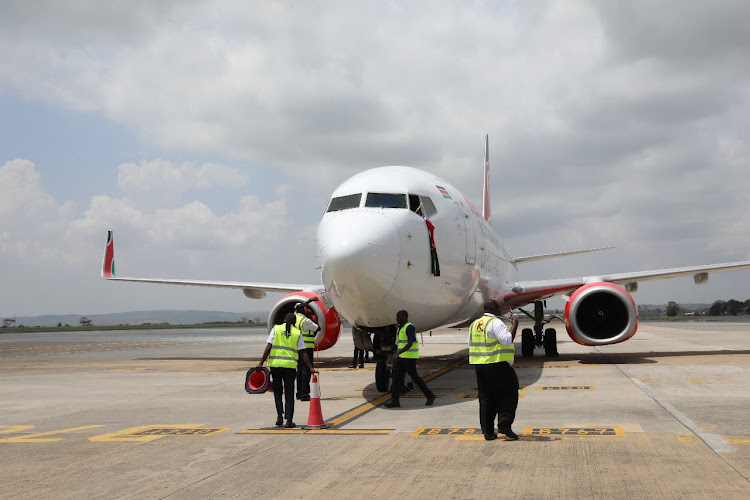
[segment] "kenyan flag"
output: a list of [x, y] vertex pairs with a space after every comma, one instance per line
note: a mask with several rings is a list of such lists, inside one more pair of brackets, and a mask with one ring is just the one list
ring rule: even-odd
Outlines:
[[446, 189], [443, 187], [436, 185], [436, 186], [441, 194], [442, 194], [444, 198], [448, 199], [452, 199], [452, 198]]

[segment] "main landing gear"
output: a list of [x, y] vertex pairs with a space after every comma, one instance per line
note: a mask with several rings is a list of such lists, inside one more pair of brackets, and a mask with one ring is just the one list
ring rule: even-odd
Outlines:
[[545, 319], [543, 311], [544, 305], [544, 301], [538, 301], [534, 303], [534, 313], [533, 315], [522, 309], [518, 309], [534, 321], [534, 329], [526, 328], [522, 329], [522, 354], [525, 358], [533, 356], [535, 347], [544, 347], [546, 357], [555, 357], [559, 356], [556, 343], [556, 330], [552, 328], [543, 329], [544, 325], [550, 322], [554, 319], [560, 319], [556, 316], [551, 316]]
[[395, 324], [383, 327], [373, 328], [368, 331], [356, 326], [352, 326], [352, 333], [355, 346], [372, 352], [374, 361], [376, 362], [375, 371], [375, 382], [377, 391], [385, 393], [390, 391], [392, 364], [390, 357], [396, 350], [395, 346], [397, 333]]

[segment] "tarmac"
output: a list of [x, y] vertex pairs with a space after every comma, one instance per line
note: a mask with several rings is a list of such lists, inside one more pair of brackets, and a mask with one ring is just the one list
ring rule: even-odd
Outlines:
[[480, 433], [474, 371], [467, 363], [466, 329], [445, 329], [422, 334], [418, 370], [439, 398], [429, 408], [418, 389], [401, 397], [401, 408], [387, 409], [382, 406], [390, 398], [374, 389], [374, 363], [350, 370], [352, 347], [349, 331], [343, 331], [337, 346], [318, 354], [322, 415], [329, 429], [306, 431], [309, 403], [296, 401], [294, 430], [276, 427], [273, 393], [247, 394], [243, 387], [246, 370], [256, 365], [267, 340], [264, 329], [222, 329], [0, 334], [0, 498], [327, 498], [538, 498], [613, 499], [654, 498], [750, 498], [750, 322], [643, 323], [632, 340], [615, 346], [587, 347], [573, 343], [557, 323], [559, 357], [547, 359], [539, 349], [533, 358], [521, 358], [519, 340], [515, 366], [522, 388], [514, 429], [521, 439], [485, 441]]

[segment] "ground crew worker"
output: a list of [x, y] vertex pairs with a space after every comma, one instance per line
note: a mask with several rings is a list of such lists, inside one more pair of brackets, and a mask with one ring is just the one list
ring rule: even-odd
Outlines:
[[405, 373], [408, 373], [412, 380], [416, 383], [427, 399], [426, 406], [433, 405], [435, 398], [435, 394], [429, 389], [424, 381], [417, 372], [416, 367], [416, 363], [419, 356], [419, 345], [416, 339], [416, 332], [414, 326], [408, 322], [408, 311], [402, 310], [397, 312], [397, 350], [394, 357], [391, 393], [391, 400], [384, 405], [388, 408], [400, 407], [400, 391], [403, 384]]
[[512, 366], [514, 359], [514, 348], [513, 344], [518, 326], [518, 318], [511, 317], [511, 327], [510, 332], [504, 323], [495, 315], [500, 313], [500, 305], [495, 299], [484, 303], [484, 315], [472, 323], [468, 337], [469, 349], [469, 363], [474, 366], [477, 382], [481, 428], [486, 440], [493, 440], [497, 438], [494, 428], [495, 415], [498, 417], [498, 431], [511, 440], [515, 440], [519, 437], [511, 429], [517, 408], [519, 384], [516, 374]]
[[[292, 313], [288, 313], [284, 319], [284, 323], [275, 325], [271, 330], [264, 353], [255, 370], [260, 370], [267, 357], [274, 386], [274, 396], [277, 413], [276, 426], [283, 426], [283, 417], [287, 418], [285, 428], [293, 428], [297, 425], [293, 422], [294, 406], [294, 387], [297, 365], [300, 355], [312, 374], [316, 372], [306, 354], [302, 337], [299, 330], [294, 326], [296, 316]], [[282, 402], [282, 392], [283, 392], [286, 405]]]
[[[295, 326], [301, 333], [304, 343], [305, 348], [304, 350], [311, 364], [314, 366], [314, 359], [315, 337], [321, 327], [311, 319], [313, 312], [307, 304], [300, 303], [295, 306]], [[310, 401], [310, 386], [311, 374], [304, 362], [298, 359], [297, 376], [297, 389], [296, 398], [302, 401]]]

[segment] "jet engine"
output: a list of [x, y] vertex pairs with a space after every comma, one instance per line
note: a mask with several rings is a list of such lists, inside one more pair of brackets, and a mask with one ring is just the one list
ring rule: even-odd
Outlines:
[[605, 345], [618, 343], [628, 340], [636, 332], [638, 320], [636, 305], [631, 296], [623, 287], [607, 282], [599, 282], [585, 285], [579, 288], [570, 296], [565, 309], [565, 322], [567, 331], [570, 337], [576, 342], [583, 345]]
[[325, 294], [310, 292], [298, 292], [286, 296], [277, 302], [269, 313], [268, 324], [269, 333], [273, 325], [283, 323], [285, 317], [287, 313], [293, 313], [296, 304], [307, 302], [310, 299], [317, 298], [318, 300], [309, 303], [309, 307], [314, 313], [311, 319], [319, 325], [320, 329], [315, 338], [316, 346], [315, 350], [319, 351], [327, 349], [333, 346], [336, 342], [339, 336], [341, 327], [341, 321], [339, 315], [330, 302]]

